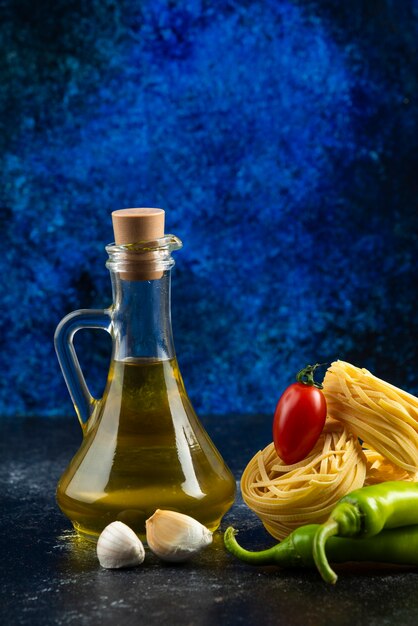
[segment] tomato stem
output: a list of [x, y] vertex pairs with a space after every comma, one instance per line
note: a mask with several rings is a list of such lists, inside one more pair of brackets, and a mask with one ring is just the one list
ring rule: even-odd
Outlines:
[[323, 388], [322, 384], [315, 381], [314, 379], [314, 375], [317, 368], [328, 365], [327, 363], [318, 364], [318, 363], [314, 365], [309, 365], [303, 369], [299, 371], [296, 377], [297, 382], [305, 384], [309, 386], [313, 386], [319, 389]]

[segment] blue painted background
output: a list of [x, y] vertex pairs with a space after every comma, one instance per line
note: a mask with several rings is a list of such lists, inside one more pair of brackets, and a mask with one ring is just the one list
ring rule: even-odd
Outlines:
[[[63, 0], [39, 2], [10, 0], [2, 3], [1, 46], [1, 188], [2, 252], [0, 258], [2, 280], [0, 415], [64, 415], [74, 412], [53, 351], [53, 332], [60, 318], [73, 309], [108, 306], [111, 294], [104, 245], [112, 240], [110, 211], [129, 206], [159, 206], [165, 208], [167, 229], [185, 241], [173, 275], [173, 323], [178, 356], [189, 394], [200, 413], [272, 413], [279, 394], [304, 364], [342, 357], [412, 391], [418, 393], [417, 302], [416, 258], [417, 254], [418, 130], [417, 77], [418, 3], [410, 1], [355, 0], [345, 3], [322, 0], [197, 1]], [[76, 340], [89, 383], [106, 376], [108, 345], [97, 335]]]

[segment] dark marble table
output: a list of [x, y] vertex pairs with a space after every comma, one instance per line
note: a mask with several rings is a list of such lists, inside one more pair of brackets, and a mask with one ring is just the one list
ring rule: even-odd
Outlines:
[[[111, 571], [100, 568], [92, 545], [78, 538], [54, 503], [55, 483], [79, 444], [81, 436], [75, 418], [59, 420], [21, 420], [1, 422], [0, 481], [1, 507], [1, 591], [0, 623], [7, 625], [127, 625], [136, 624], [169, 626], [256, 624], [282, 626], [369, 626], [416, 625], [418, 621], [418, 572], [411, 568], [384, 566], [345, 565], [338, 568], [339, 579], [335, 587], [326, 585], [315, 571], [251, 567], [236, 560], [223, 550], [222, 532], [230, 523], [240, 529], [240, 542], [251, 549], [258, 549], [274, 544], [259, 522], [239, 498], [225, 518], [212, 546], [193, 560], [183, 565], [164, 564], [148, 553], [144, 565], [135, 569]], [[202, 419], [237, 478], [253, 453], [269, 441], [269, 418], [231, 417]]]

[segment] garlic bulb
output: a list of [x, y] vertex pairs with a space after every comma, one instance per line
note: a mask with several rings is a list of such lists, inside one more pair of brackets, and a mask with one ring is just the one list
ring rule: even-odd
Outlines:
[[145, 555], [143, 544], [131, 528], [119, 521], [115, 521], [107, 526], [100, 535], [97, 544], [97, 556], [102, 567], [111, 569], [115, 568], [132, 567], [140, 564], [144, 561]]
[[157, 509], [153, 515], [146, 522], [146, 536], [148, 545], [153, 552], [162, 559], [167, 561], [176, 562], [184, 561], [188, 559], [212, 542], [212, 532], [199, 522], [190, 516], [169, 510], [161, 510]]

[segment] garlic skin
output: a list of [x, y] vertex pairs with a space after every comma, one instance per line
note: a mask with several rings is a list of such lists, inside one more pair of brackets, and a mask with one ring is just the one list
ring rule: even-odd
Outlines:
[[144, 561], [145, 555], [144, 546], [133, 530], [123, 523], [119, 521], [115, 521], [110, 524], [104, 529], [99, 537], [97, 544], [97, 555], [101, 566], [108, 569], [117, 569], [125, 567], [131, 567], [139, 565]]
[[190, 516], [173, 511], [157, 509], [153, 515], [146, 522], [146, 536], [148, 545], [153, 552], [163, 560], [171, 562], [177, 562], [186, 561], [202, 549], [212, 543], [212, 532], [199, 522]]

